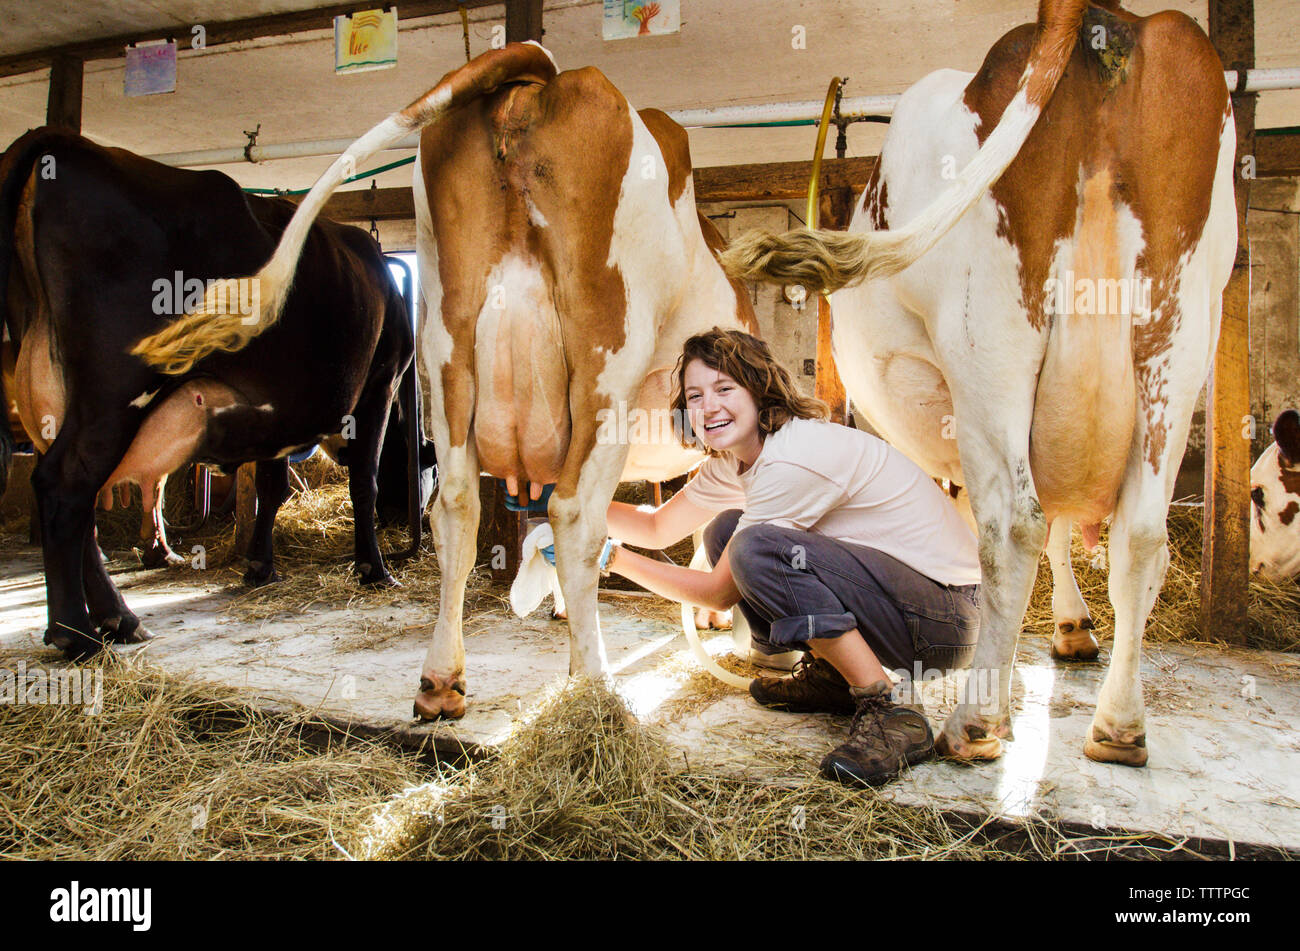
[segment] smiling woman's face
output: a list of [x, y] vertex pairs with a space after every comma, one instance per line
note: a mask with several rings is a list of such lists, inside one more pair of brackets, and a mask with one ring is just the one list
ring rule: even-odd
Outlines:
[[756, 403], [750, 393], [729, 376], [697, 359], [690, 362], [684, 372], [684, 395], [689, 421], [693, 430], [706, 446], [717, 451], [730, 451], [744, 458], [752, 452], [755, 457], [761, 445], [758, 428], [758, 415]]

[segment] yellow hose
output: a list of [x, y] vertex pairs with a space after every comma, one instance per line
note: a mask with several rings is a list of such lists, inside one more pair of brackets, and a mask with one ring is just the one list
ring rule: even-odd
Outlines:
[[808, 195], [806, 219], [808, 229], [817, 229], [819, 222], [819, 211], [818, 194], [820, 173], [822, 158], [836, 95], [843, 81], [841, 77], [836, 77], [831, 80], [826, 97], [822, 115], [819, 123], [817, 140]]

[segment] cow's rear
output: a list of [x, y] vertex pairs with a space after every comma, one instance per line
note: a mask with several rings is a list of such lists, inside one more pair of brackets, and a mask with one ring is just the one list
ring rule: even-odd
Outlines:
[[[675, 304], [685, 304], [695, 256], [707, 254], [691, 202], [681, 200], [689, 174], [689, 160], [655, 135], [672, 135], [652, 118], [653, 130], [597, 69], [563, 72], [551, 80], [508, 84], [427, 128], [421, 142], [421, 208], [429, 207], [428, 267], [422, 268], [427, 301], [450, 338], [450, 363], [458, 372], [443, 395], [452, 444], [472, 427], [480, 469], [505, 479], [509, 487], [557, 483], [567, 461], [572, 472], [587, 459], [590, 445], [572, 445], [576, 427], [588, 435], [597, 412], [617, 409], [616, 393], [626, 397], [627, 383], [639, 383], [665, 329], [675, 344], [685, 337], [665, 325]], [[735, 302], [716, 297], [725, 310], [695, 319], [734, 320]], [[698, 288], [709, 293], [728, 287], [718, 271]]]
[[[998, 756], [1008, 731], [1014, 648], [1050, 525], [1054, 566], [1068, 565], [1069, 520], [1082, 521], [1086, 540], [1095, 542], [1099, 522], [1109, 514], [1110, 597], [1115, 614], [1114, 647], [1084, 752], [1095, 760], [1141, 766], [1148, 759], [1139, 670], [1143, 630], [1168, 565], [1166, 514], [1196, 399], [1210, 365], [1236, 239], [1232, 173], [1235, 133], [1220, 60], [1193, 20], [1174, 12], [1139, 19], [1109, 0], [1041, 0], [1037, 24], [1014, 30], [995, 45], [977, 75], [937, 72], [917, 83], [898, 102], [873, 182], [848, 234], [811, 232], [743, 237], [726, 256], [734, 274], [843, 291], [833, 299], [837, 356], [858, 353], [863, 367], [845, 372], [851, 394], [899, 432], [907, 432], [909, 402], [944, 424], [911, 441], [938, 460], [927, 467], [953, 476], [952, 435], [979, 529], [982, 574], [981, 637], [972, 666], [997, 682], [996, 698], [968, 696], [949, 718], [936, 746], [968, 760]], [[1052, 644], [1059, 656], [1096, 657], [1097, 642], [1083, 625], [1070, 625]], [[910, 368], [889, 378], [884, 369], [897, 363]], [[911, 387], [905, 393], [885, 385], [895, 378]]]
[[[990, 194], [1005, 212], [1000, 233], [1017, 252], [1021, 301], [1031, 324], [1048, 332], [1034, 402], [1029, 454], [1035, 486], [1048, 522], [1062, 516], [1081, 525], [1090, 544], [1096, 541], [1099, 522], [1114, 512], [1135, 435], [1142, 455], [1155, 467], [1166, 440], [1186, 438], [1170, 428], [1167, 386], [1169, 350], [1175, 345], [1208, 357], [1214, 330], [1210, 321], [1182, 317], [1182, 299], [1206, 297], [1202, 280], [1217, 287], [1225, 282], [1235, 241], [1234, 218], [1221, 207], [1211, 218], [1211, 194], [1231, 203], [1230, 154], [1225, 161], [1220, 144], [1231, 129], [1219, 62], [1195, 23], [1177, 13], [1138, 19], [1092, 10], [1081, 35], [1105, 38], [1104, 56], [1090, 43], [1079, 43], [1044, 115]], [[980, 131], [986, 133], [1012, 93], [1006, 78], [1022, 71], [1032, 27], [1023, 27], [998, 42], [967, 89], [965, 102], [983, 121]]]
[[438, 446], [442, 490], [431, 516], [443, 570], [442, 609], [424, 670], [415, 712], [424, 717], [457, 716], [464, 710], [464, 662], [459, 615], [478, 519], [477, 479], [480, 471], [505, 479], [509, 493], [539, 495], [544, 484], [556, 485], [548, 503], [571, 630], [571, 669], [597, 673], [606, 667], [595, 607], [595, 561], [605, 534], [604, 515], [615, 486], [628, 473], [662, 479], [681, 473], [696, 461], [656, 419], [668, 419], [666, 380], [686, 337], [716, 324], [738, 327], [743, 306], [714, 258], [695, 208], [685, 132], [658, 112], [637, 113], [596, 69], [583, 69], [506, 85], [454, 111], [423, 133], [416, 190], [421, 275], [429, 311], [420, 346], [431, 434]]

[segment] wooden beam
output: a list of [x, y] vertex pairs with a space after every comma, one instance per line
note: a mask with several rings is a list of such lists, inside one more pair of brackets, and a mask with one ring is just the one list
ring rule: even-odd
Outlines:
[[[833, 317], [829, 301], [825, 295], [819, 293], [815, 295], [817, 303], [818, 323], [814, 396], [830, 406], [831, 421], [844, 425], [848, 423], [848, 401], [846, 391], [834, 360], [831, 344]], [[821, 228], [840, 231], [846, 229], [852, 216], [854, 192], [849, 186], [819, 191], [819, 215]]]
[[[696, 202], [711, 202], [806, 199], [812, 171], [812, 161], [802, 161], [699, 168], [694, 170]], [[819, 189], [824, 192], [847, 187], [857, 194], [864, 188], [876, 161], [875, 157], [823, 160]]]
[[[259, 38], [330, 29], [334, 17], [374, 8], [383, 4], [363, 1], [333, 4], [312, 9], [226, 21], [163, 25], [154, 29], [41, 49], [0, 57], [0, 77], [21, 74], [50, 67], [59, 55], [71, 55], [83, 60], [111, 59], [123, 56], [125, 47], [136, 43], [164, 38], [176, 39], [179, 50], [191, 49], [193, 25], [201, 25], [205, 28], [205, 48]], [[398, 6], [399, 17], [403, 21], [456, 12], [461, 5], [470, 8], [500, 5], [502, 0], [435, 0], [404, 0]]]
[[1259, 177], [1283, 177], [1300, 176], [1300, 132], [1289, 131], [1278, 134], [1266, 134], [1272, 130], [1256, 131], [1254, 147]]
[[[343, 222], [379, 220], [409, 220], [415, 217], [413, 194], [411, 187], [391, 187], [362, 189], [336, 193], [326, 203], [322, 211], [323, 215], [333, 220]], [[290, 198], [299, 203], [306, 195], [294, 195]]]
[[543, 0], [505, 0], [506, 14], [506, 42], [542, 41], [544, 32], [542, 20], [543, 9]]
[[84, 64], [82, 59], [66, 54], [61, 54], [52, 61], [48, 97], [46, 125], [69, 130], [78, 134], [81, 130]]
[[[1238, 246], [1232, 273], [1224, 293], [1220, 334], [1207, 392], [1205, 490], [1200, 618], [1203, 637], [1243, 645], [1246, 637], [1249, 575], [1250, 441], [1243, 423], [1250, 416], [1248, 307], [1249, 301], [1249, 257], [1246, 241], [1246, 218], [1250, 179], [1243, 177], [1240, 157], [1255, 154], [1254, 118], [1256, 94], [1232, 96], [1237, 139], [1234, 175], [1238, 231]], [[1209, 0], [1209, 35], [1227, 69], [1244, 70], [1255, 66], [1254, 0]]]
[[[812, 162], [783, 162], [695, 169], [696, 199], [699, 203], [732, 201], [791, 200], [806, 197]], [[338, 193], [327, 202], [323, 213], [334, 220], [351, 221], [409, 218], [414, 216], [412, 189], [394, 187], [351, 191]], [[861, 193], [876, 158], [824, 159], [820, 189], [824, 193]], [[291, 196], [296, 201], [303, 196]]]

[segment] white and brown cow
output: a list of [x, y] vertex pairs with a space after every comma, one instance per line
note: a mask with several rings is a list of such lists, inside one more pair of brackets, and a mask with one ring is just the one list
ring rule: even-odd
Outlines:
[[[596, 68], [559, 72], [548, 52], [532, 41], [487, 52], [444, 77], [434, 88], [366, 133], [332, 164], [303, 201], [270, 262], [259, 272], [262, 309], [256, 322], [221, 321], [221, 346], [235, 348], [273, 323], [289, 287], [307, 228], [331, 193], [366, 157], [423, 128], [414, 180], [419, 269], [425, 312], [418, 346], [427, 426], [436, 447], [440, 479], [431, 518], [441, 573], [440, 609], [414, 708], [420, 718], [459, 717], [465, 712], [466, 677], [461, 627], [465, 587], [476, 556], [480, 471], [505, 479], [510, 495], [538, 497], [544, 484], [555, 483], [548, 507], [571, 634], [571, 671], [601, 675], [609, 670], [597, 616], [597, 560], [606, 535], [605, 515], [619, 479], [667, 479], [686, 471], [703, 457], [668, 438], [640, 444], [600, 436], [608, 415], [669, 406], [671, 373], [686, 337], [715, 326], [757, 330], [744, 287], [729, 280], [712, 253], [721, 241], [696, 211], [687, 133], [660, 111], [636, 111]], [[214, 299], [205, 312], [224, 313]]]
[[1279, 415], [1273, 425], [1274, 442], [1264, 451], [1251, 469], [1252, 513], [1250, 531], [1250, 563], [1252, 571], [1276, 581], [1300, 577], [1300, 415], [1292, 408]]
[[[855, 405], [883, 435], [933, 473], [968, 487], [977, 524], [982, 572], [981, 636], [972, 668], [1000, 685], [991, 703], [968, 695], [946, 722], [939, 747], [966, 760], [997, 757], [1010, 733], [1010, 683], [1015, 647], [1041, 552], [1048, 543], [1057, 580], [1057, 620], [1084, 609], [1067, 571], [1070, 521], [1092, 541], [1102, 520], [1110, 515], [1110, 592], [1115, 614], [1114, 647], [1084, 751], [1093, 759], [1135, 765], [1148, 760], [1139, 661], [1145, 624], [1167, 569], [1166, 515], [1196, 399], [1211, 362], [1237, 238], [1232, 176], [1236, 135], [1221, 62], [1201, 28], [1179, 12], [1136, 18], [1109, 2], [1042, 0], [1037, 24], [1012, 30], [993, 47], [976, 74], [939, 70], [910, 87], [896, 107], [881, 157], [847, 232], [743, 236], [723, 260], [737, 274], [832, 289], [834, 355]], [[1095, 652], [1090, 631], [1057, 631], [1060, 652]]]

